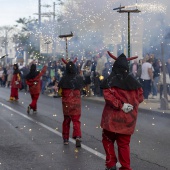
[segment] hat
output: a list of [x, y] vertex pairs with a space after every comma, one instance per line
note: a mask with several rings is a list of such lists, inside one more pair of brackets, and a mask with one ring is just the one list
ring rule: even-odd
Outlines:
[[115, 60], [116, 60], [113, 65], [114, 68], [121, 68], [129, 70], [127, 69], [129, 69], [128, 62], [128, 61], [138, 58], [138, 56], [127, 58], [126, 57], [123, 52], [119, 57], [116, 57], [113, 55], [108, 51], [107, 51], [110, 57], [114, 59]]
[[128, 70], [129, 69], [128, 62], [125, 55], [122, 53], [116, 60], [113, 65], [114, 68], [122, 68], [126, 70]]

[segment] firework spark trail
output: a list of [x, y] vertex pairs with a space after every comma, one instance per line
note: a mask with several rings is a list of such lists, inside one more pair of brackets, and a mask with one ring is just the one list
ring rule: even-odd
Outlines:
[[140, 9], [142, 12], [157, 13], [165, 13], [167, 8], [166, 6], [160, 3], [139, 3], [141, 4], [129, 5], [130, 6], [125, 6], [125, 8], [132, 8], [136, 7]]

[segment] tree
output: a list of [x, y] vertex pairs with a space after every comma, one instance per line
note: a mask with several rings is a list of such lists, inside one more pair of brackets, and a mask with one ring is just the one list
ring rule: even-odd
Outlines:
[[14, 27], [16, 27], [20, 29], [20, 32], [19, 32], [13, 36], [13, 41], [16, 45], [16, 52], [18, 53], [22, 53], [20, 52], [24, 51], [26, 52], [26, 56], [27, 58], [31, 56], [29, 55], [35, 56], [35, 58], [39, 58], [40, 57], [39, 44], [38, 24], [38, 23], [37, 19], [32, 19], [30, 16], [27, 20], [27, 18], [19, 18], [16, 22], [19, 24]]

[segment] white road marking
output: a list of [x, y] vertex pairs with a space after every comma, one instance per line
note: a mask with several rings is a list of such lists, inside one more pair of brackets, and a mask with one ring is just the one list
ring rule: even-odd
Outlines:
[[[61, 137], [62, 137], [62, 133], [59, 132], [44, 124], [40, 122], [35, 120], [28, 116], [12, 108], [7, 105], [4, 104], [0, 102], [1, 105], [7, 109], [8, 109], [27, 119], [33, 122], [46, 129], [56, 134]], [[98, 152], [95, 150], [94, 150], [91, 148], [83, 144], [82, 143], [81, 148], [82, 148], [95, 155], [105, 160], [105, 155], [102, 155], [104, 154]], [[73, 143], [74, 144], [75, 144], [75, 140], [71, 138], [69, 138], [69, 141]]]
[[[61, 137], [62, 137], [62, 133], [59, 132], [44, 124], [35, 120], [30, 117], [29, 117], [26, 115], [12, 108], [7, 105], [3, 104], [5, 103], [0, 102], [1, 105], [7, 109], [8, 109], [27, 119], [33, 122], [46, 129], [56, 134]], [[87, 146], [83, 144], [81, 144], [81, 148], [82, 148], [91, 153], [99, 157], [100, 158], [104, 159], [105, 161], [105, 155]], [[69, 141], [73, 143], [74, 144], [75, 144], [75, 140], [71, 138], [69, 138]], [[118, 161], [116, 165], [117, 167], [121, 167], [121, 165]]]

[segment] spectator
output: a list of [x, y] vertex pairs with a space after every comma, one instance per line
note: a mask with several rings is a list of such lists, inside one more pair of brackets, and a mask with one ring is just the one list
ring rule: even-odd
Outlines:
[[142, 71], [140, 79], [140, 81], [142, 85], [142, 87], [144, 91], [144, 97], [145, 101], [148, 100], [148, 97], [151, 91], [151, 84], [153, 81], [153, 69], [152, 65], [153, 59], [151, 58], [150, 57], [147, 61], [142, 64]]
[[107, 63], [107, 58], [106, 53], [104, 50], [100, 55], [100, 57], [97, 62], [96, 71], [97, 73], [98, 71], [99, 75], [102, 75], [102, 72], [105, 66], [105, 63]]
[[49, 96], [54, 96], [55, 90], [54, 92], [54, 87], [56, 83], [57, 79], [56, 81], [55, 75], [53, 78], [52, 76], [51, 82], [47, 85], [47, 89], [48, 89], [50, 93]]
[[105, 77], [102, 79], [105, 79], [110, 75], [111, 71], [110, 65], [107, 61], [107, 63], [105, 63], [105, 67], [102, 72], [102, 76]]
[[153, 67], [154, 73], [153, 71], [153, 75], [152, 90], [152, 98], [155, 99], [157, 95], [158, 91], [158, 84], [160, 75], [160, 71], [161, 65], [160, 60], [156, 59], [154, 59], [154, 61], [152, 65]]
[[6, 86], [9, 87], [10, 87], [11, 82], [12, 78], [13, 72], [12, 66], [11, 65], [7, 67], [7, 81]]
[[139, 77], [138, 73], [139, 65], [137, 61], [138, 60], [134, 60], [134, 61], [130, 66], [130, 71], [135, 78], [138, 79], [139, 78], [138, 75]]
[[85, 87], [86, 91], [86, 96], [91, 96], [91, 91], [90, 87], [91, 83], [91, 72], [92, 64], [91, 60], [87, 60], [82, 66], [81, 70], [83, 74]]
[[25, 89], [23, 90], [27, 91], [26, 76], [29, 72], [29, 70], [28, 66], [24, 66], [20, 69], [21, 75], [22, 85], [22, 89], [20, 90]]
[[41, 84], [41, 92], [43, 95], [45, 91], [47, 86], [48, 80], [48, 74], [46, 70], [45, 74], [42, 75]]

